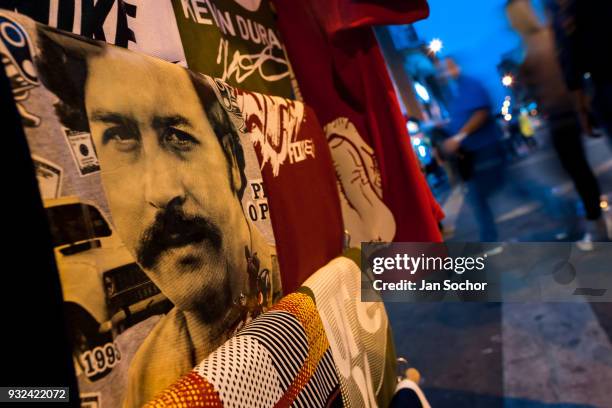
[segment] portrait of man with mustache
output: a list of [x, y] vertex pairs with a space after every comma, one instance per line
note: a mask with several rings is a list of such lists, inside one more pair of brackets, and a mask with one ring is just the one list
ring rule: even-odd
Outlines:
[[36, 64], [42, 83], [59, 98], [55, 111], [63, 125], [71, 129], [90, 132], [100, 161], [102, 181], [115, 227], [122, 240], [149, 277], [174, 304], [174, 308], [160, 320], [139, 348], [130, 365], [128, 385], [124, 406], [140, 406], [191, 369], [231, 336], [244, 322], [260, 313], [281, 295], [274, 247], [270, 246], [245, 214], [241, 202], [247, 184], [244, 152], [236, 129], [207, 79], [176, 65], [118, 48], [78, 38], [40, 26], [37, 32], [40, 51]]

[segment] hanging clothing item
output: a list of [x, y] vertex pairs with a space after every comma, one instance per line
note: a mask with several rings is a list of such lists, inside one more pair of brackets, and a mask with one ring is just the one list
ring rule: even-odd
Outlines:
[[268, 0], [242, 0], [234, 1], [212, 0], [205, 1], [185, 0], [161, 1], [137, 0], [98, 0], [64, 1], [40, 0], [34, 1], [12, 0], [0, 0], [0, 7], [26, 15], [41, 23], [90, 38], [133, 50], [188, 67], [193, 71], [204, 73], [240, 88], [293, 99], [298, 90], [293, 88], [294, 80], [276, 25], [275, 17]]
[[277, 23], [269, 0], [242, 0], [232, 1], [212, 0], [205, 2], [173, 0], [175, 14], [189, 68], [216, 78], [239, 89], [218, 87], [219, 95], [230, 107], [245, 116], [240, 119], [254, 143], [263, 178], [263, 185], [253, 185], [249, 193], [248, 215], [253, 219], [270, 216], [277, 239], [280, 268], [293, 272], [282, 279], [285, 290], [292, 291], [299, 287], [308, 276], [341, 253], [344, 230], [335, 179], [335, 173], [325, 135], [313, 111], [302, 104], [285, 99], [296, 96], [297, 90], [292, 81], [293, 74], [277, 29]]
[[219, 99], [225, 101], [227, 110], [234, 113], [238, 127], [248, 134], [257, 154], [263, 180], [261, 185], [253, 184], [248, 192], [248, 216], [253, 220], [270, 218], [276, 240], [280, 269], [291, 272], [281, 276], [284, 291], [295, 291], [312, 273], [342, 253], [343, 231], [342, 217], [331, 157], [322, 129], [313, 110], [301, 102], [237, 89], [217, 80], [215, 90]]
[[163, 1], [135, 0], [86, 0], [76, 1], [38, 0], [34, 1], [12, 0], [0, 0], [0, 7], [26, 15], [40, 23], [79, 35], [147, 54], [173, 63], [186, 64], [185, 56], [172, 6], [169, 2]]
[[305, 283], [301, 290], [312, 294], [328, 338], [339, 377], [344, 406], [389, 406], [396, 384], [396, 356], [391, 329], [383, 302], [361, 302], [362, 275], [359, 267], [353, 260], [343, 256], [335, 259], [311, 276]]
[[203, 361], [190, 373], [158, 395], [147, 407], [171, 407], [188, 399], [203, 406], [244, 406], [279, 407], [297, 406], [320, 407], [389, 406], [396, 388], [395, 353], [387, 315], [382, 302], [360, 302], [361, 272], [353, 260], [339, 256], [312, 275], [297, 292], [289, 294], [270, 310], [257, 318]]
[[191, 371], [152, 400], [144, 407], [173, 407], [189, 401], [190, 406], [233, 407], [241, 406], [280, 407], [298, 406], [319, 407], [336, 406], [341, 403], [340, 386], [330, 346], [320, 317], [313, 299], [306, 293], [292, 293], [284, 298], [271, 310], [249, 324], [236, 336], [226, 342]]
[[315, 0], [303, 3], [287, 0], [274, 0], [278, 16], [278, 24], [305, 102], [313, 108], [324, 127], [332, 153], [337, 174], [345, 226], [351, 236], [352, 245], [357, 245], [361, 241], [437, 241], [441, 239], [437, 224], [442, 217], [441, 210], [435, 201], [422, 175], [381, 53], [371, 26], [375, 24], [406, 24], [427, 16], [428, 10], [426, 2], [419, 0], [401, 2], [383, 1]]
[[[140, 405], [184, 374], [251, 320], [281, 298], [281, 279], [285, 279], [290, 291], [300, 286], [307, 277], [342, 251], [342, 223], [332, 164], [322, 131], [311, 111], [300, 102], [238, 90], [220, 81], [162, 60], [39, 24], [20, 14], [0, 10], [0, 74], [8, 78], [34, 166], [53, 241], [53, 248], [61, 282], [80, 395], [91, 403], [103, 406]], [[274, 223], [286, 243], [278, 246], [272, 229]], [[286, 279], [280, 277], [279, 258], [291, 272]]]
[[289, 98], [294, 98], [294, 91], [292, 87], [292, 74], [276, 24], [275, 18], [269, 0], [242, 0], [232, 1], [218, 0], [198, 1], [172, 0], [178, 28], [189, 68], [220, 79], [229, 84], [246, 90]]

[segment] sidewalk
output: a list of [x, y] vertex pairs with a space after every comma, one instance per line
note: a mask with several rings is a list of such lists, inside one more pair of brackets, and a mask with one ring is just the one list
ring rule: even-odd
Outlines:
[[[561, 303], [502, 304], [492, 303], [412, 304], [388, 303], [387, 308], [393, 329], [398, 356], [405, 358], [422, 373], [421, 385], [433, 407], [506, 407], [556, 407], [560, 408], [597, 407], [612, 408], [612, 303], [579, 304]], [[564, 240], [579, 240], [581, 217], [578, 213], [553, 214], [538, 200], [526, 200], [505, 189], [493, 202], [501, 241], [556, 241], [560, 232], [568, 232]], [[514, 180], [528, 184], [528, 189], [547, 188], [572, 209], [576, 208], [577, 197], [571, 184], [559, 167], [557, 158], [550, 148], [543, 148], [511, 166], [510, 173]], [[478, 241], [478, 232], [471, 210], [463, 205], [463, 190], [455, 187], [443, 204], [447, 217], [444, 223], [448, 241]], [[603, 192], [612, 192], [612, 156], [606, 139], [596, 139], [587, 141], [586, 148]]]
[[[404, 357], [421, 372], [423, 379], [421, 385], [433, 407], [603, 407], [610, 407], [610, 387], [612, 383], [612, 330], [606, 332], [591, 305], [574, 303], [524, 304], [487, 304], [479, 303], [409, 304], [391, 303], [386, 305], [393, 329], [398, 356]], [[612, 316], [612, 304], [601, 304], [596, 307], [606, 310], [608, 325]]]

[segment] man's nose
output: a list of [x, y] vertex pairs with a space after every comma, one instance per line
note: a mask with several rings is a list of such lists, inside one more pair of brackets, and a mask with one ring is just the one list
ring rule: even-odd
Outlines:
[[170, 160], [161, 153], [147, 161], [147, 165], [145, 171], [145, 197], [148, 204], [157, 209], [165, 209], [171, 203], [183, 203], [185, 198], [185, 192], [181, 180], [180, 175]]

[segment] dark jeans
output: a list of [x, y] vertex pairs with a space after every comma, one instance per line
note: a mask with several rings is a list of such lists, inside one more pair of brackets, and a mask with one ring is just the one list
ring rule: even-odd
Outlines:
[[563, 167], [569, 175], [584, 205], [587, 219], [592, 220], [598, 219], [601, 215], [600, 200], [600, 188], [597, 180], [587, 160], [583, 144], [580, 125], [575, 115], [569, 115], [559, 116], [550, 118], [549, 123], [552, 141], [561, 163]]
[[599, 83], [594, 85], [595, 90], [594, 94], [593, 107], [594, 108], [596, 117], [599, 123], [606, 131], [609, 138], [612, 139], [612, 83]]
[[495, 143], [494, 145], [486, 147], [470, 153], [472, 158], [472, 171], [466, 182], [467, 189], [466, 200], [467, 204], [471, 207], [479, 227], [480, 242], [494, 242], [498, 241], [498, 233], [496, 228], [494, 215], [490, 205], [490, 198], [495, 193], [504, 185], [506, 177], [506, 163], [505, 152], [501, 143]]

